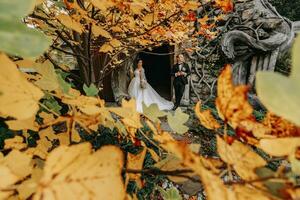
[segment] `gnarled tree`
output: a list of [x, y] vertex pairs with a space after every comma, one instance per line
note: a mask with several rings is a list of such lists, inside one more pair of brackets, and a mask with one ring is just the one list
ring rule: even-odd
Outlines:
[[[117, 67], [122, 65], [130, 56], [141, 49], [147, 48], [158, 45], [164, 42], [168, 42], [172, 43], [180, 41], [187, 37], [189, 25], [184, 20], [189, 11], [197, 8], [199, 4], [197, 1], [185, 0], [169, 0], [163, 1], [145, 0], [141, 1], [105, 0], [60, 0], [56, 1], [52, 0], [46, 0], [37, 6], [35, 10], [26, 20], [27, 24], [32, 24], [40, 29], [53, 38], [52, 50], [59, 51], [67, 55], [74, 56], [77, 62], [81, 77], [87, 85], [94, 84], [101, 89], [104, 77]], [[48, 52], [44, 55], [56, 65], [55, 61]]]

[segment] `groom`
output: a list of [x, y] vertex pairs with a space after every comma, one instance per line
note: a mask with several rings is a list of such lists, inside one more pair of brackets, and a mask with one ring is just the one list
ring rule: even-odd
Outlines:
[[176, 58], [177, 59], [177, 63], [173, 66], [172, 70], [171, 75], [175, 77], [173, 83], [175, 91], [175, 104], [173, 110], [175, 110], [180, 106], [180, 102], [182, 98], [185, 88], [185, 86], [188, 82], [187, 76], [191, 75], [190, 74], [190, 70], [188, 65], [184, 62], [184, 58], [183, 54], [179, 54]]

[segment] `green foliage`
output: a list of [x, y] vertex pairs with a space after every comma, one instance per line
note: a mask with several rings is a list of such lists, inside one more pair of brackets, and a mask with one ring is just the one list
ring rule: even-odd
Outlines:
[[42, 103], [49, 109], [60, 115], [61, 113], [62, 106], [57, 102], [53, 96], [49, 95], [45, 95], [44, 99]]
[[267, 108], [269, 110], [274, 113], [287, 119], [299, 126], [300, 124], [300, 104], [299, 106], [300, 98], [300, 59], [299, 55], [300, 49], [300, 36], [296, 40], [293, 50], [292, 61], [292, 71], [290, 77], [287, 77], [277, 73], [269, 72], [257, 72], [257, 92], [260, 99]]
[[22, 18], [33, 10], [35, 2], [35, 0], [28, 0], [24, 1], [16, 0], [1, 0], [0, 5], [0, 37], [1, 41], [0, 46], [0, 50], [4, 51], [8, 53], [20, 56], [31, 57], [35, 57], [39, 55], [45, 51], [49, 47], [50, 43], [42, 33], [34, 29], [31, 29], [21, 22]]
[[295, 21], [300, 20], [300, 2], [296, 0], [270, 0], [269, 2], [275, 7], [280, 14], [290, 19], [291, 20]]
[[83, 89], [86, 95], [89, 96], [98, 96], [99, 90], [93, 83], [89, 86], [88, 86], [85, 84], [84, 83]]
[[182, 198], [177, 189], [178, 188], [173, 187], [169, 189], [165, 190], [163, 188], [159, 187], [158, 188], [164, 200], [182, 200]]

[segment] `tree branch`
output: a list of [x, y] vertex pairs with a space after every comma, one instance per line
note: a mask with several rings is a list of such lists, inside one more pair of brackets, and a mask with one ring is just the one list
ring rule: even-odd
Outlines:
[[122, 171], [126, 173], [139, 174], [144, 174], [159, 175], [163, 175], [179, 177], [186, 178], [194, 182], [200, 182], [200, 180], [194, 177], [189, 177], [191, 176], [186, 175], [186, 173], [191, 173], [194, 171], [190, 170], [174, 170], [170, 171], [166, 170], [167, 171], [154, 168], [150, 168], [150, 169], [137, 170], [133, 169], [125, 169]]

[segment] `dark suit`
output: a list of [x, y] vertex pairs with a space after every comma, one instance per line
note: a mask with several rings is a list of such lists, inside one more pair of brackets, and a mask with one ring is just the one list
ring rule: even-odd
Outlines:
[[[188, 82], [188, 78], [187, 78], [190, 74], [190, 70], [188, 65], [186, 63], [182, 63], [181, 66], [181, 70], [179, 64], [175, 64], [172, 69], [171, 75], [175, 77], [173, 83], [175, 91], [175, 106], [178, 107], [182, 98], [185, 88], [185, 86]], [[182, 72], [186, 73], [186, 76], [177, 76], [176, 78], [175, 74], [178, 72]]]

